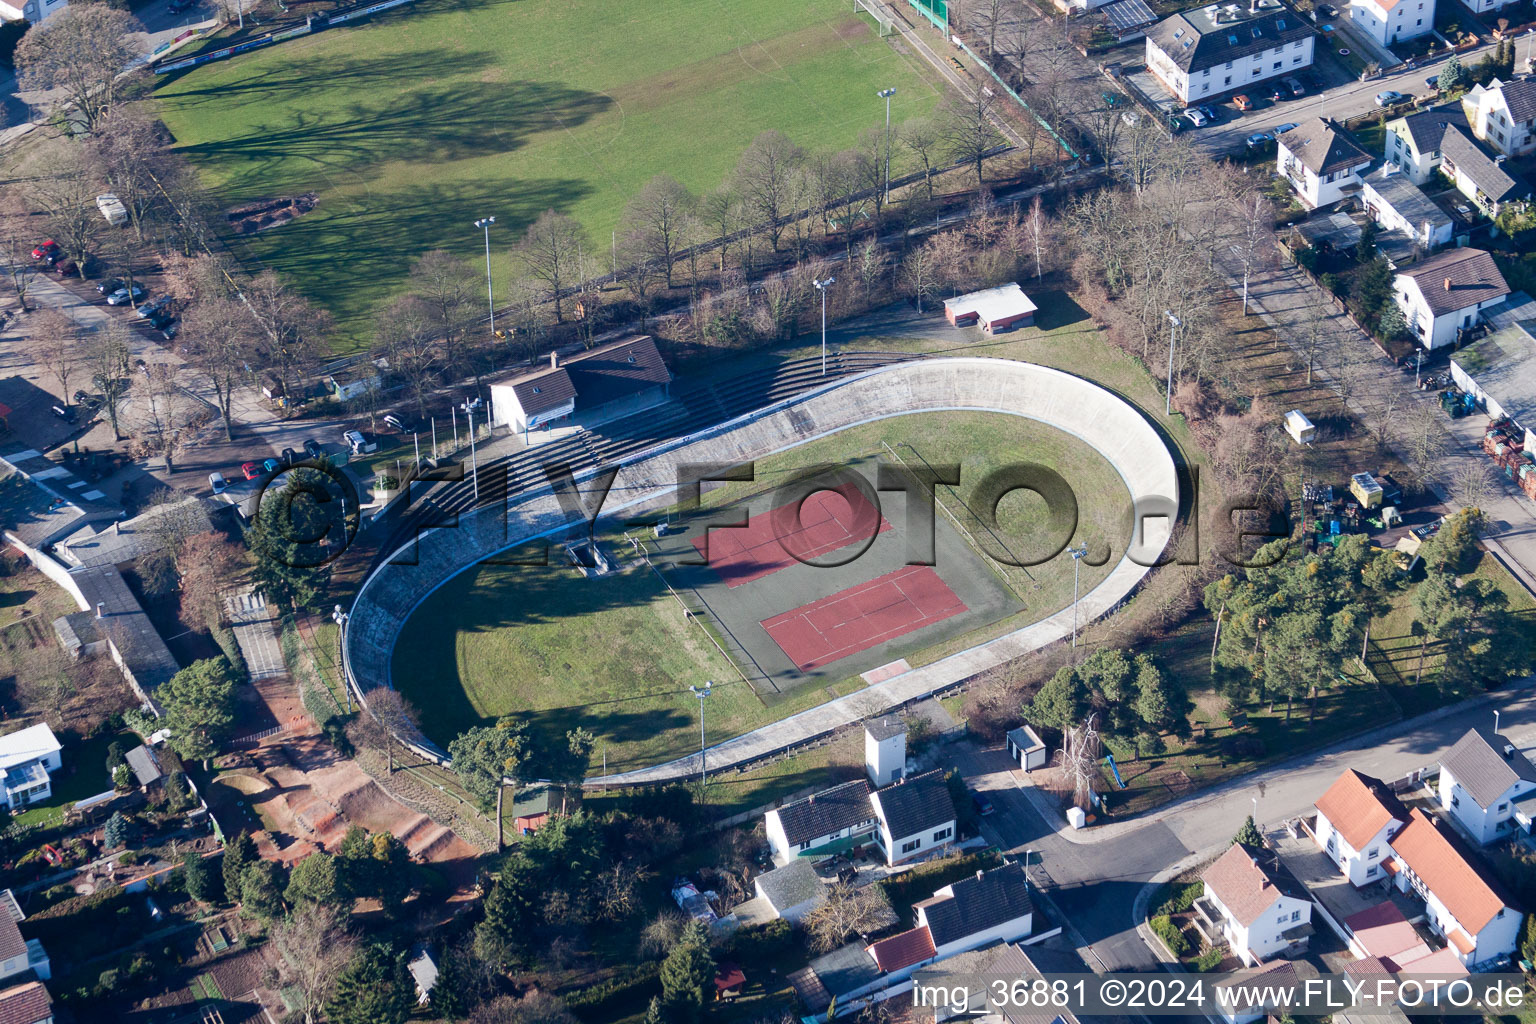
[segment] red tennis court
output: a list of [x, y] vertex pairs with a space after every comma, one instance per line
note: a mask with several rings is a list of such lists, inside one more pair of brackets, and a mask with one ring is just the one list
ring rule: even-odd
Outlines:
[[693, 540], [694, 546], [729, 588], [747, 584], [803, 560], [814, 559], [891, 528], [854, 484], [845, 485], [815, 492], [797, 506], [793, 503], [750, 517], [746, 526], [739, 528], [717, 528]]
[[927, 566], [906, 566], [859, 585], [762, 621], [761, 625], [789, 659], [803, 671], [821, 667], [922, 627], [968, 611], [967, 607], [933, 569]]

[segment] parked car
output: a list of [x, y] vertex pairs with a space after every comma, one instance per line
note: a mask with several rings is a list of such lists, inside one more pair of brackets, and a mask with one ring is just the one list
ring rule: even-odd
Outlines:
[[214, 494], [218, 494], [224, 492], [228, 486], [226, 479], [218, 472], [209, 473], [208, 480], [211, 489]]
[[54, 240], [50, 239], [41, 243], [31, 251], [31, 255], [34, 260], [41, 260], [46, 258], [50, 255], [59, 251], [59, 246]]
[[989, 799], [983, 793], [973, 790], [971, 793], [971, 799], [977, 813], [984, 816], [993, 813], [994, 808]]
[[315, 439], [311, 438], [303, 441], [303, 449], [308, 457], [314, 459], [321, 459], [323, 456], [323, 448]]
[[1170, 131], [1176, 134], [1183, 131], [1189, 126], [1187, 121], [1182, 117], [1171, 113], [1168, 117], [1168, 126]]
[[1429, 87], [1438, 91], [1439, 89], [1439, 74], [1437, 73], [1426, 78], [1426, 83]]
[[283, 464], [279, 459], [273, 458], [266, 458], [262, 465], [264, 472], [269, 473], [274, 473], [278, 472], [284, 468]]
[[76, 412], [73, 406], [56, 404], [51, 407], [52, 412], [58, 417], [69, 423], [74, 423], [76, 419]]
[[1120, 116], [1123, 123], [1128, 126], [1133, 127], [1140, 122], [1141, 116], [1139, 112], [1132, 110], [1122, 111]]
[[1198, 108], [1190, 108], [1184, 112], [1184, 116], [1189, 122], [1193, 126], [1197, 128], [1205, 126], [1209, 120], [1205, 114]]
[[1272, 134], [1260, 132], [1247, 136], [1246, 143], [1249, 148], [1255, 149], [1274, 141]]
[[1278, 140], [1279, 137], [1289, 131], [1298, 127], [1298, 123], [1290, 122], [1281, 125], [1276, 128], [1273, 133], [1274, 137]]
[[125, 287], [125, 283], [119, 278], [114, 277], [105, 279], [97, 284], [96, 289], [101, 295], [109, 295]]
[[1406, 94], [1393, 90], [1386, 90], [1377, 94], [1375, 98], [1378, 105], [1383, 107], [1387, 107], [1406, 102], [1412, 98]]
[[125, 287], [120, 287], [107, 295], [107, 304], [113, 306], [125, 305], [131, 302], [137, 302], [147, 297], [147, 290], [136, 282], [131, 288]]
[[343, 440], [348, 446], [353, 454], [370, 453], [377, 450], [377, 442], [368, 439], [358, 430], [346, 430], [343, 435]]
[[81, 406], [93, 413], [104, 404], [104, 396], [88, 393], [82, 390], [77, 390], [73, 396], [74, 404]]
[[1253, 109], [1253, 101], [1245, 94], [1239, 94], [1233, 97], [1233, 102], [1237, 109], [1241, 111], [1247, 111]]
[[300, 457], [297, 451], [290, 447], [283, 449], [281, 456], [283, 462], [287, 465], [291, 466], [300, 461]]
[[1338, 10], [1334, 5], [1327, 3], [1316, 5], [1315, 11], [1322, 17], [1329, 18], [1337, 18], [1339, 14]]
[[138, 318], [148, 319], [170, 306], [171, 299], [170, 295], [162, 295], [142, 304], [136, 309], [135, 314]]
[[167, 7], [167, 12], [172, 15], [177, 15], [188, 11], [196, 6], [195, 0], [171, 0]]
[[398, 433], [410, 433], [414, 426], [414, 419], [399, 414], [391, 413], [384, 416], [383, 421], [386, 426]]
[[1215, 105], [1203, 104], [1196, 107], [1211, 123], [1218, 123], [1221, 119], [1221, 112]]
[[1306, 89], [1300, 80], [1293, 76], [1287, 76], [1282, 79], [1283, 84], [1289, 91], [1290, 95], [1294, 98], [1298, 98], [1305, 95]]
[[169, 312], [162, 310], [152, 312], [146, 319], [148, 324], [151, 329], [163, 331], [173, 324], [176, 318]]
[[246, 480], [254, 480], [259, 478], [261, 474], [261, 468], [259, 464], [253, 461], [242, 464], [241, 471]]
[[1287, 93], [1283, 84], [1277, 82], [1270, 90], [1268, 94], [1270, 99], [1277, 104], [1286, 98]]
[[61, 277], [77, 276], [80, 270], [73, 261], [66, 258], [53, 263], [51, 268]]
[[[166, 341], [170, 341], [174, 339], [179, 332], [179, 321], [173, 320], [160, 329], [160, 333]], [[182, 349], [180, 354], [187, 355], [186, 349]]]

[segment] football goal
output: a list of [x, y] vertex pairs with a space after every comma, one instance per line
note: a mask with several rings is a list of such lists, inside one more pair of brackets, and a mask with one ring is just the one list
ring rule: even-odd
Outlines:
[[885, 13], [878, 0], [853, 0], [855, 10], [863, 12], [873, 19], [877, 27], [877, 35], [882, 38], [892, 35], [896, 30], [892, 18]]

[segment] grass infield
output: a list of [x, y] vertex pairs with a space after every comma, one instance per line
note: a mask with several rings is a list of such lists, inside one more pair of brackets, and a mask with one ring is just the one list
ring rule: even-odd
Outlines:
[[898, 54], [845, 0], [464, 0], [420, 0], [359, 27], [341, 28], [169, 77], [155, 91], [165, 124], [211, 188], [227, 203], [315, 191], [320, 206], [287, 226], [237, 241], [235, 250], [279, 271], [339, 318], [341, 348], [361, 345], [416, 254], [441, 246], [479, 262], [484, 241], [471, 222], [493, 214], [492, 263], [498, 290], [510, 279], [510, 245], [539, 213], [551, 207], [575, 217], [588, 229], [598, 270], [609, 267], [610, 238], [626, 202], [654, 175], [667, 172], [700, 194], [720, 185], [756, 134], [775, 128], [811, 152], [850, 147], [866, 129], [884, 126], [885, 106], [875, 92], [893, 86], [892, 125], [932, 111], [940, 95], [914, 59]]
[[[609, 542], [604, 547], [622, 571], [591, 581], [569, 569], [482, 565], [462, 573], [435, 592], [406, 623], [393, 654], [393, 682], [420, 710], [424, 732], [443, 745], [466, 728], [506, 714], [530, 713], [536, 727], [556, 733], [580, 724], [599, 737], [592, 768], [622, 771], [689, 754], [698, 745], [698, 707], [686, 686], [712, 678], [717, 686], [705, 709], [711, 744], [863, 687], [856, 672], [899, 656], [920, 665], [1042, 618], [1071, 603], [1073, 563], [1064, 553], [1030, 570], [1031, 577], [994, 616], [968, 623], [964, 628], [881, 645], [885, 654], [849, 670], [818, 675], [761, 700], [694, 623], [689, 623], [656, 574], [635, 562], [623, 544]], [[909, 439], [919, 439], [930, 460], [961, 463], [961, 496], [991, 468], [1013, 461], [1033, 461], [1056, 469], [1070, 479], [1079, 499], [1079, 540], [1124, 551], [1127, 492], [1108, 462], [1079, 441], [1044, 425], [1001, 414], [953, 412], [902, 416], [844, 431], [758, 462], [754, 484], [727, 484], [706, 495], [705, 506], [718, 507], [758, 494], [811, 465], [852, 462]], [[999, 532], [1006, 538], [1036, 536], [1045, 521], [1044, 503], [1031, 494], [1016, 493], [999, 508]], [[743, 587], [781, 611], [804, 603], [789, 590], [789, 569]], [[1113, 564], [1083, 567], [1084, 594], [1108, 574]], [[900, 554], [899, 539], [882, 541]], [[720, 602], [723, 583], [709, 601]]]

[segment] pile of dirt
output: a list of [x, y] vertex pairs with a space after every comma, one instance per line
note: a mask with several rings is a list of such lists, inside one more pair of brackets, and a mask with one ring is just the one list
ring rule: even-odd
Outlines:
[[318, 193], [310, 192], [296, 196], [269, 200], [246, 204], [229, 211], [227, 217], [232, 229], [238, 234], [254, 233], [282, 225], [314, 209], [318, 202]]

